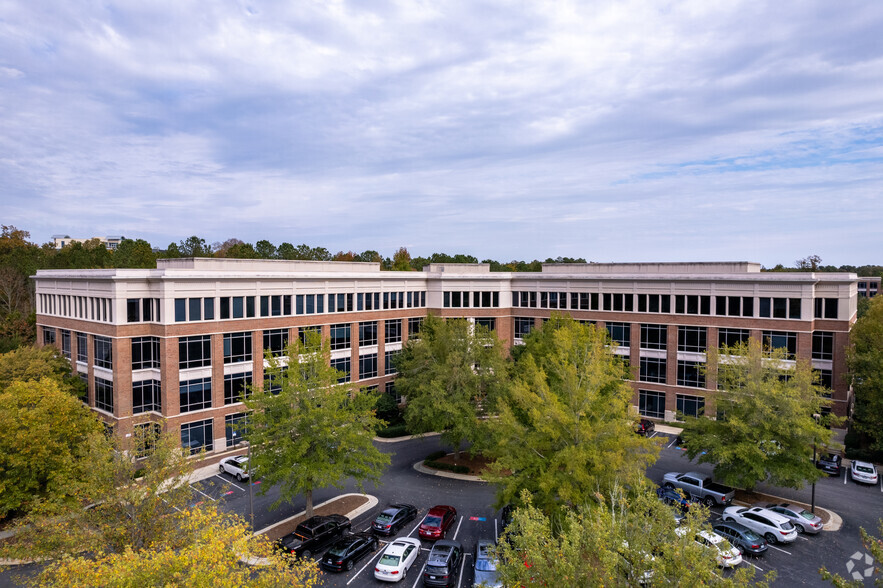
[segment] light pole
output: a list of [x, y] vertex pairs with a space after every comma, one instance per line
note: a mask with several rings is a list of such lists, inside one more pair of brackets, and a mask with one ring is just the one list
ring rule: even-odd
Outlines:
[[248, 485], [250, 520], [250, 528], [253, 535], [254, 533], [254, 515], [253, 492], [253, 488], [252, 471], [250, 459], [250, 442], [246, 441], [247, 449], [247, 468], [246, 472], [248, 475], [247, 481]]
[[[815, 512], [815, 492], [816, 484], [815, 479], [812, 484], [811, 497], [811, 512], [814, 516]], [[816, 438], [814, 434], [813, 443], [813, 466], [817, 468], [817, 447]], [[817, 425], [820, 419], [820, 414], [813, 414], [813, 417]]]

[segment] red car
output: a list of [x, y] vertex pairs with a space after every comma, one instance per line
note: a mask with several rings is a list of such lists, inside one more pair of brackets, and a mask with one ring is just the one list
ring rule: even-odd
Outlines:
[[429, 510], [424, 520], [419, 527], [419, 536], [421, 539], [436, 540], [443, 538], [447, 530], [455, 520], [456, 516], [456, 508], [445, 505], [437, 505]]

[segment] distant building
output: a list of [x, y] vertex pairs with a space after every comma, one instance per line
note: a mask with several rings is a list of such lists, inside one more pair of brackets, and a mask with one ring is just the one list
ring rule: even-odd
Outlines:
[[867, 298], [871, 298], [877, 295], [880, 290], [881, 281], [881, 277], [860, 277], [857, 284], [858, 292], [858, 296]]
[[103, 237], [81, 238], [73, 238], [68, 235], [53, 235], [54, 245], [56, 249], [60, 249], [73, 243], [84, 243], [93, 239], [97, 239], [101, 242], [104, 243], [109, 250], [114, 250], [118, 247], [124, 236], [111, 236]]
[[162, 418], [187, 447], [220, 453], [238, 444], [232, 425], [245, 417], [246, 408], [240, 398], [249, 383], [264, 384], [265, 352], [277, 355], [306, 331], [317, 331], [331, 343], [331, 365], [347, 373], [346, 380], [394, 394], [394, 358], [430, 312], [443, 317], [461, 317], [494, 330], [507, 347], [521, 344], [526, 335], [557, 311], [607, 330], [633, 371], [634, 407], [644, 417], [674, 421], [680, 414], [699, 415], [717, 388], [714, 375], [704, 370], [708, 349], [756, 338], [773, 347], [786, 349], [788, 364], [799, 358], [810, 361], [831, 393], [833, 413], [846, 416], [852, 401], [844, 354], [857, 313], [858, 281], [869, 281], [847, 272], [761, 272], [761, 265], [747, 262], [677, 263], [545, 264], [540, 272], [491, 272], [488, 264], [430, 264], [422, 272], [381, 271], [379, 263], [185, 258], [158, 260], [156, 269], [39, 270], [35, 277], [38, 343], [57, 345], [88, 385], [88, 404], [125, 435], [144, 422]]

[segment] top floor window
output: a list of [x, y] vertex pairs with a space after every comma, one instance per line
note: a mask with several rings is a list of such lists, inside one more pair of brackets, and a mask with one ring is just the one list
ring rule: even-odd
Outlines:
[[838, 319], [838, 299], [834, 298], [816, 298], [815, 301], [814, 318], [834, 319]]
[[765, 318], [778, 318], [801, 319], [801, 300], [798, 298], [774, 298], [762, 297], [758, 299], [759, 307], [759, 316]]
[[222, 297], [219, 299], [220, 313], [221, 320], [243, 318], [254, 318], [256, 313], [254, 296], [237, 296], [233, 297]]
[[[633, 303], [634, 297], [632, 294], [610, 293], [605, 293], [603, 296], [603, 310], [608, 311], [624, 311], [631, 312], [634, 310]], [[668, 295], [664, 296], [668, 301]], [[668, 312], [667, 308], [664, 312]]]

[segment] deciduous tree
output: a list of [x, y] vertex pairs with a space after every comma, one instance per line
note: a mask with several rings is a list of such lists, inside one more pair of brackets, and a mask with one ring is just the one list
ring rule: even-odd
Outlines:
[[84, 396], [85, 391], [84, 384], [78, 377], [72, 375], [70, 361], [61, 354], [58, 349], [52, 346], [37, 347], [31, 346], [23, 346], [16, 349], [0, 355], [0, 391], [3, 391], [15, 381], [26, 382], [50, 378], [56, 381], [62, 389], [76, 396]]
[[847, 352], [848, 364], [852, 375], [856, 401], [853, 426], [862, 436], [864, 444], [871, 450], [883, 451], [883, 295], [872, 298], [865, 314], [857, 320], [850, 334], [851, 345]]

